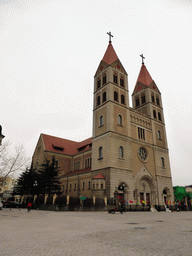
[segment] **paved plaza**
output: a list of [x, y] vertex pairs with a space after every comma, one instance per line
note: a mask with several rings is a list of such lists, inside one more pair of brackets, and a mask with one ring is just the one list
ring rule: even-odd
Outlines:
[[147, 212], [132, 212], [109, 214], [106, 212], [62, 212], [40, 211], [34, 210], [28, 213], [26, 209], [11, 209], [3, 209], [0, 213], [0, 256], [7, 256], [50, 255], [59, 256], [87, 256], [110, 255], [112, 256], [139, 255], [143, 256], [148, 255], [192, 255], [192, 212], [176, 212], [172, 213], [160, 212], [155, 213]]

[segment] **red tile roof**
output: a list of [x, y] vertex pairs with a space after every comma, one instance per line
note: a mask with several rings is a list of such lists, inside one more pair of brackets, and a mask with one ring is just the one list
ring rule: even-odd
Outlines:
[[86, 173], [91, 171], [91, 168], [89, 167], [84, 169], [78, 170], [76, 170], [68, 173], [62, 176], [61, 178], [66, 178], [64, 177], [72, 176], [80, 174]]
[[60, 153], [68, 155], [74, 155], [78, 153], [78, 150], [79, 146], [84, 147], [81, 151], [85, 151], [89, 149], [89, 147], [88, 145], [92, 143], [92, 138], [87, 139], [81, 142], [78, 142], [70, 140], [60, 138], [44, 134], [41, 134], [44, 144], [46, 152], [47, 151], [52, 151], [50, 152]]
[[105, 179], [105, 177], [101, 174], [96, 175], [94, 178], [91, 179]]
[[89, 138], [83, 141], [78, 143], [78, 148], [81, 148], [88, 145], [92, 144], [92, 138]]
[[143, 63], [136, 83], [137, 85], [138, 81], [147, 86], [149, 86], [153, 80], [150, 75], [145, 65]]
[[118, 59], [118, 57], [111, 43], [110, 42], [106, 51], [102, 60], [103, 61], [108, 64], [110, 65], [111, 64]]

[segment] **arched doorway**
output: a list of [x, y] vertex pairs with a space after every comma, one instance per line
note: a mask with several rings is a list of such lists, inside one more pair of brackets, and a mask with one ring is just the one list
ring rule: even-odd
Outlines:
[[142, 204], [151, 205], [149, 204], [154, 204], [153, 191], [154, 190], [153, 185], [151, 181], [151, 180], [146, 177], [142, 177], [144, 178], [141, 178], [138, 185], [139, 195], [139, 199]]
[[163, 189], [163, 194], [162, 192], [163, 198], [163, 202], [165, 205], [173, 203], [171, 201], [171, 196], [170, 189], [166, 187]]
[[167, 196], [167, 192], [164, 188], [163, 193], [163, 201], [166, 206], [168, 203]]

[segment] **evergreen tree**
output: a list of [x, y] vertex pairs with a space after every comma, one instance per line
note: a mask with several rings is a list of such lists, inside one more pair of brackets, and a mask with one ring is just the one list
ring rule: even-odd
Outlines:
[[41, 165], [40, 170], [39, 172], [41, 177], [38, 185], [39, 185], [41, 189], [41, 193], [50, 195], [51, 194], [57, 193], [60, 192], [59, 172], [59, 169], [57, 165], [57, 161], [55, 161], [55, 157], [53, 155], [52, 159], [52, 163], [50, 160], [46, 159], [44, 164]]
[[57, 161], [55, 161], [55, 157], [53, 155], [52, 161], [51, 161], [47, 159], [44, 161], [46, 162], [41, 165], [39, 170], [34, 170], [32, 165], [30, 169], [26, 169], [26, 171], [21, 174], [17, 182], [17, 184], [14, 188], [13, 194], [22, 195], [28, 195], [28, 194], [32, 195], [47, 194], [51, 195], [49, 194], [59, 193], [60, 191], [59, 173], [59, 169], [57, 165]]
[[14, 188], [13, 194], [22, 195], [27, 194], [25, 195], [31, 194], [29, 195], [39, 194], [39, 188], [38, 183], [40, 179], [40, 175], [33, 169], [33, 166], [30, 167], [32, 168], [27, 168], [25, 172], [22, 173], [18, 179], [16, 186]]

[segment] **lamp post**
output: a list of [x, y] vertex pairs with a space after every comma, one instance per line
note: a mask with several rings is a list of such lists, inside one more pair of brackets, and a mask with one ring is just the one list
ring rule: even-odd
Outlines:
[[34, 189], [34, 193], [32, 194], [35, 194], [37, 189], [38, 183], [36, 179], [33, 185]]

